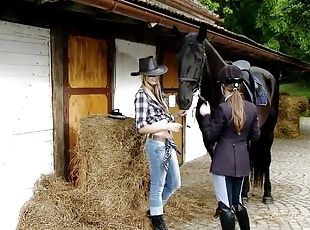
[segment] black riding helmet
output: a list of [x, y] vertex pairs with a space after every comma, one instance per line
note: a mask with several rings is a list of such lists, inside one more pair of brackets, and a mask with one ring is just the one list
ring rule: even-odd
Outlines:
[[231, 84], [236, 83], [241, 84], [243, 81], [243, 74], [240, 68], [236, 66], [232, 65], [226, 65], [226, 66], [222, 68], [219, 72], [218, 77], [218, 82], [222, 84]]

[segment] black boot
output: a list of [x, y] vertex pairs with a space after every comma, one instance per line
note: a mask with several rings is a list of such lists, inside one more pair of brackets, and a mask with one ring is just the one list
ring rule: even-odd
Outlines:
[[235, 230], [235, 219], [234, 214], [231, 209], [226, 206], [226, 205], [221, 202], [220, 201], [218, 205], [219, 207], [219, 215], [222, 228], [222, 230]]
[[153, 227], [154, 230], [168, 230], [168, 229], [165, 224], [164, 221], [163, 215], [158, 215], [154, 216], [150, 216], [150, 217]]
[[236, 207], [235, 205], [235, 212], [240, 228], [240, 230], [250, 230], [250, 224], [248, 214], [246, 209], [245, 206], [239, 203]]

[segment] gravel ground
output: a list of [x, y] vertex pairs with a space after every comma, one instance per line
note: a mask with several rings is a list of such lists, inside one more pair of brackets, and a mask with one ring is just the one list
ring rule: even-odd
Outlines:
[[[310, 175], [310, 122], [303, 121], [301, 125], [301, 137], [294, 139], [282, 139], [276, 138], [272, 147], [271, 179], [272, 187], [272, 193], [274, 200], [273, 204], [266, 205], [261, 202], [262, 196], [262, 191], [256, 188], [251, 189], [247, 206], [250, 218], [251, 226], [252, 230], [260, 229], [279, 230], [300, 230], [298, 229], [310, 230], [310, 191], [309, 187]], [[212, 194], [211, 176], [210, 178], [209, 167], [210, 163], [209, 156], [206, 155], [186, 164], [181, 167], [182, 177], [182, 189], [195, 189], [198, 193], [203, 194], [207, 193]], [[168, 224], [172, 230], [183, 229], [181, 230], [213, 229], [221, 229], [219, 219], [212, 218], [207, 220], [193, 220], [187, 223], [169, 223], [169, 219], [167, 219]], [[206, 199], [215, 199], [214, 194]]]

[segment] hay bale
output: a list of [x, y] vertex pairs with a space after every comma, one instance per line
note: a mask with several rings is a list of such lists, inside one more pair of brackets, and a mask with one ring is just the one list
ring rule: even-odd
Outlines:
[[[68, 230], [113, 229], [151, 229], [150, 221], [145, 214], [148, 208], [149, 180], [148, 163], [143, 150], [144, 138], [136, 132], [133, 119], [129, 118], [122, 120], [114, 120], [107, 117], [98, 115], [81, 120], [78, 144], [74, 150], [75, 156], [71, 162], [73, 183], [67, 182], [61, 178], [57, 178], [53, 175], [44, 176], [38, 180], [34, 188], [34, 195], [24, 206], [21, 211], [17, 230], [45, 230], [64, 229]], [[192, 189], [180, 189], [168, 203], [165, 208], [169, 224], [188, 222], [192, 219], [211, 219], [215, 206], [212, 198], [205, 197], [208, 192], [204, 192], [202, 197]]]
[[52, 175], [47, 176], [42, 176], [36, 183], [34, 187], [34, 194], [32, 198], [24, 204], [21, 210], [20, 214], [19, 222], [17, 228], [22, 230], [31, 229], [35, 230], [40, 229], [74, 229], [70, 226], [76, 226], [78, 220], [76, 217], [76, 213], [74, 209], [74, 205], [72, 202], [72, 196], [74, 192], [74, 189], [71, 183], [66, 182], [62, 179], [56, 177]]
[[149, 177], [147, 161], [143, 152], [143, 137], [136, 132], [133, 119], [117, 120], [111, 119], [105, 116], [93, 116], [81, 120], [81, 126], [78, 138], [78, 143], [74, 151], [75, 156], [71, 163], [73, 177], [75, 181], [75, 186], [70, 183], [51, 175], [42, 177], [35, 186], [33, 198], [25, 204], [21, 211], [18, 229], [123, 229], [150, 229], [150, 222], [145, 214], [148, 203]]
[[137, 219], [146, 208], [147, 204], [147, 193], [149, 186], [148, 166], [147, 161], [143, 152], [143, 137], [137, 133], [134, 124], [134, 120], [130, 118], [123, 120], [110, 119], [104, 116], [95, 116], [81, 120], [81, 125], [78, 144], [75, 152], [76, 156], [73, 162], [75, 171], [86, 176], [82, 177], [78, 176], [77, 184], [79, 188], [89, 191], [93, 194], [85, 197], [83, 205], [91, 205], [92, 207], [80, 210], [84, 215], [83, 217], [86, 222], [104, 222], [105, 225], [110, 224], [113, 219], [128, 226], [132, 225], [132, 229], [142, 228], [144, 224], [141, 218]]
[[291, 138], [295, 138], [299, 136], [300, 135], [300, 131], [299, 122], [301, 114], [305, 111], [306, 111], [309, 106], [307, 97], [301, 96], [292, 96], [285, 94], [284, 95], [280, 95], [279, 104], [279, 112], [277, 124], [275, 130], [275, 136], [278, 137]]

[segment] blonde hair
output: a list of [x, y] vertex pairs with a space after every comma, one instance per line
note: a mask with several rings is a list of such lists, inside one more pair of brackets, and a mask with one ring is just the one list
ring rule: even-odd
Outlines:
[[227, 91], [231, 93], [230, 97], [227, 100], [229, 103], [231, 107], [232, 111], [232, 119], [234, 123], [235, 131], [240, 135], [245, 122], [246, 118], [244, 110], [244, 102], [242, 96], [242, 95], [240, 92], [240, 83], [237, 87], [233, 84], [226, 84], [228, 85], [224, 85], [224, 87]]
[[143, 87], [144, 87], [151, 91], [160, 104], [162, 105], [165, 111], [165, 112], [169, 113], [169, 110], [168, 105], [164, 98], [164, 96], [162, 92], [160, 83], [157, 77], [157, 81], [158, 81], [156, 85], [154, 86], [151, 85], [147, 82], [146, 77], [148, 77], [147, 75], [143, 75], [142, 78], [142, 83]]

